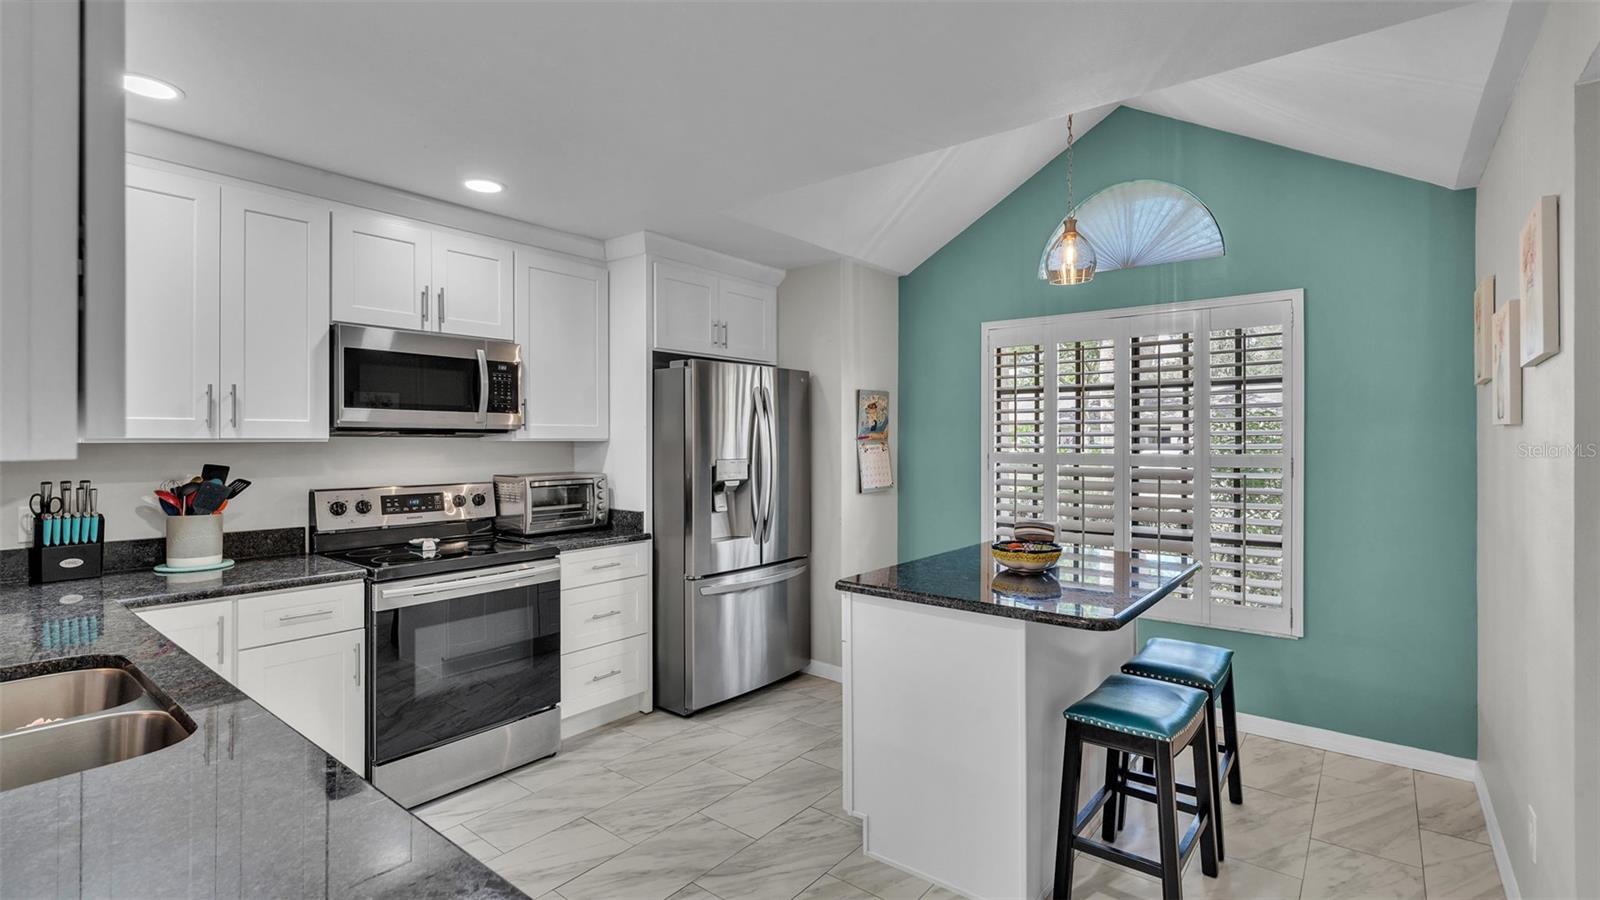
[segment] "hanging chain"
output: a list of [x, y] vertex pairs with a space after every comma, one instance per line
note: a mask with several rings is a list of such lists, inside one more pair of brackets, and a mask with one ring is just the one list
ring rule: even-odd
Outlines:
[[1073, 199], [1073, 145], [1074, 141], [1073, 128], [1073, 116], [1069, 113], [1068, 120], [1068, 142], [1066, 150], [1067, 162], [1068, 216], [1071, 216], [1073, 209], [1072, 203]]

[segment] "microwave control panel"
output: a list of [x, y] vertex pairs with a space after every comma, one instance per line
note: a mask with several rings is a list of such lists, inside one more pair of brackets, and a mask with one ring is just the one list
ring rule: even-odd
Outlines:
[[494, 413], [515, 414], [520, 412], [520, 405], [517, 364], [513, 362], [497, 361], [490, 361], [488, 365], [489, 373], [489, 394], [487, 412]]

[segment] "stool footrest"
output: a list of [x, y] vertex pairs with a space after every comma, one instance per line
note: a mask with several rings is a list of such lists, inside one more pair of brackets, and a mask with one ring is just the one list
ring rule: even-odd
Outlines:
[[[1108, 861], [1129, 867], [1159, 879], [1163, 876], [1160, 862], [1146, 858], [1092, 838], [1075, 835], [1072, 842], [1073, 848]], [[1179, 840], [1178, 868], [1182, 869], [1198, 845], [1197, 841], [1205, 825], [1201, 819], [1194, 819]]]

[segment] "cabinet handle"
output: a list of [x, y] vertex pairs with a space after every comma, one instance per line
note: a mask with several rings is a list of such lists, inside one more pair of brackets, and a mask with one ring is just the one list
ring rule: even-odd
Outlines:
[[604, 674], [595, 676], [590, 679], [590, 683], [602, 681], [621, 674], [621, 670], [614, 669]]
[[622, 610], [612, 610], [607, 612], [594, 615], [590, 617], [589, 621], [596, 621], [606, 619], [621, 614]]
[[425, 285], [421, 292], [421, 318], [423, 325], [427, 324], [429, 317], [429, 288]]
[[438, 323], [442, 326], [445, 321], [445, 289], [441, 287], [437, 294], [437, 309], [438, 313], [437, 318]]
[[279, 622], [284, 623], [317, 618], [328, 617], [333, 615], [333, 609], [325, 609], [312, 612], [292, 615], [284, 615], [279, 617]]
[[231, 410], [231, 419], [232, 427], [237, 430], [239, 427], [239, 401], [237, 388], [237, 384], [233, 382], [230, 386]]
[[224, 665], [225, 618], [221, 616], [217, 616], [217, 657], [216, 661], [219, 666]]
[[728, 324], [725, 320], [721, 323], [722, 339], [722, 346], [727, 349], [728, 343]]
[[591, 570], [597, 571], [619, 567], [624, 564], [620, 561], [613, 561], [605, 563], [592, 565]]
[[206, 387], [206, 423], [208, 431], [214, 430], [214, 417], [213, 413], [214, 399], [214, 384], [208, 383]]
[[359, 641], [353, 648], [356, 662], [354, 678], [354, 682], [357, 686], [361, 685], [362, 660], [361, 645]]
[[716, 319], [711, 322], [712, 340], [714, 346], [719, 344], [719, 323]]

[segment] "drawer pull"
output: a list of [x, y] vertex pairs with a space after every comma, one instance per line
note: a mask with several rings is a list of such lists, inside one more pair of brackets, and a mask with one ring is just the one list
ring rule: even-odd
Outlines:
[[596, 621], [605, 619], [622, 614], [622, 610], [612, 610], [607, 612], [596, 614], [590, 617], [589, 621]]
[[621, 670], [614, 669], [604, 674], [595, 676], [590, 679], [590, 683], [593, 683], [605, 680], [618, 675], [622, 674]]
[[280, 616], [278, 621], [285, 624], [294, 622], [319, 618], [330, 617], [334, 614], [332, 609], [325, 609], [317, 611], [299, 614]]
[[590, 569], [595, 571], [616, 568], [622, 566], [624, 562], [618, 561], [614, 561], [605, 563], [592, 565]]

